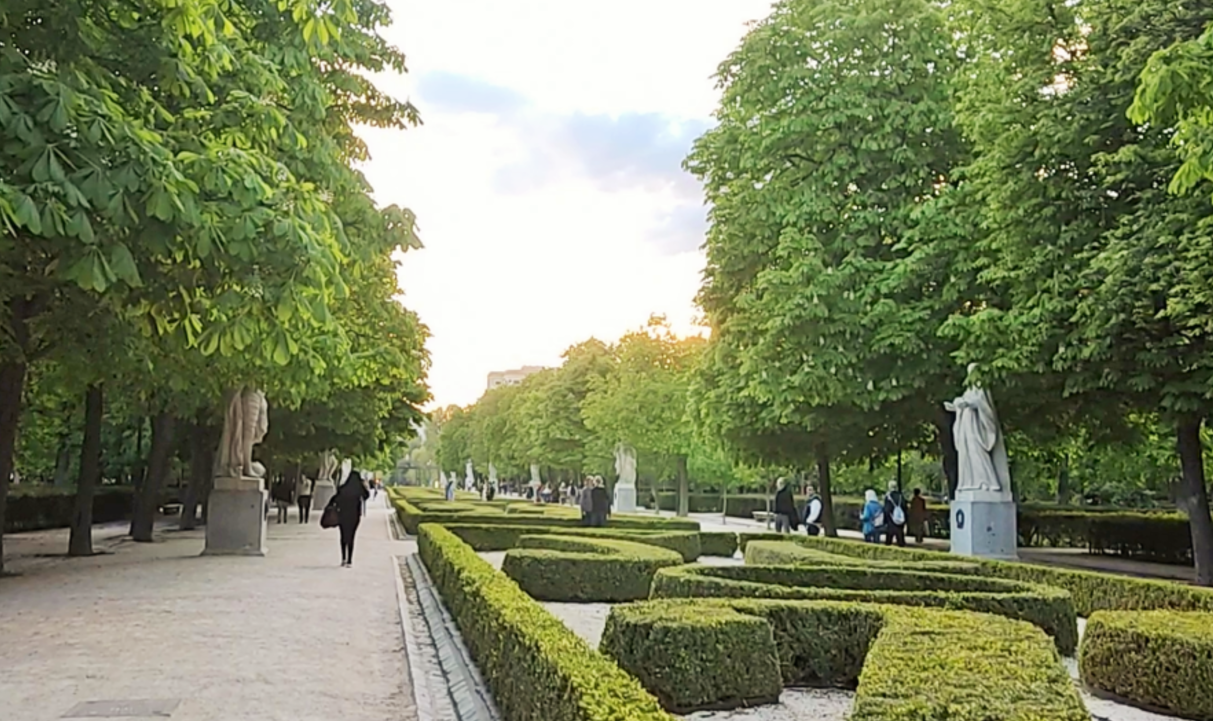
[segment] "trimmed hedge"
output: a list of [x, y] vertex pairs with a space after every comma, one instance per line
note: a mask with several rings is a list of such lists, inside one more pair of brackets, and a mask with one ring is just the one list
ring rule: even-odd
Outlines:
[[652, 598], [734, 597], [834, 600], [945, 608], [989, 613], [1031, 622], [1053, 637], [1059, 651], [1068, 656], [1073, 654], [1078, 642], [1076, 614], [1069, 594], [1059, 589], [994, 578], [858, 566], [708, 566], [694, 564], [661, 569], [654, 576], [651, 593]]
[[[76, 492], [75, 488], [63, 488], [41, 485], [22, 484], [11, 488], [7, 503], [7, 512], [4, 521], [3, 533], [15, 533], [56, 528], [65, 528], [71, 525], [74, 514]], [[133, 507], [133, 488], [129, 486], [98, 486], [93, 501], [93, 522], [97, 524], [128, 520], [131, 516]], [[161, 504], [176, 501], [180, 489], [168, 488], [161, 495]]]
[[593, 649], [525, 593], [513, 581], [497, 571], [459, 538], [439, 525], [427, 524], [419, 529], [419, 553], [477, 665], [486, 680], [505, 721], [602, 721], [626, 719], [630, 721], [675, 721], [633, 677]]
[[1204, 721], [1213, 720], [1213, 613], [1161, 611], [1099, 611], [1088, 620], [1079, 655], [1080, 674], [1083, 682], [1090, 687], [1166, 713]]
[[527, 526], [455, 523], [446, 523], [445, 526], [478, 551], [502, 551], [517, 547], [522, 536], [551, 534], [580, 537], [607, 538], [633, 541], [672, 550], [680, 554], [685, 562], [694, 562], [700, 555], [700, 534], [692, 531], [669, 531], [638, 529], [589, 528], [585, 527], [570, 528], [532, 525]]
[[936, 572], [954, 574], [977, 574], [979, 567], [978, 563], [959, 560], [891, 561], [868, 560], [812, 549], [791, 541], [752, 541], [747, 545], [744, 557], [746, 565], [793, 565], [860, 566]]
[[704, 532], [699, 533], [701, 548], [701, 555], [733, 558], [738, 548], [738, 541], [737, 534], [733, 532]]
[[770, 624], [761, 618], [742, 614], [728, 607], [699, 604], [647, 602], [614, 607], [609, 615], [599, 649], [633, 675], [671, 711], [683, 713], [710, 708], [730, 708], [777, 702], [782, 688], [779, 659]]
[[[706, 704], [734, 702], [739, 688], [754, 693], [778, 684], [854, 686], [858, 682], [851, 721], [1089, 721], [1089, 717], [1052, 644], [1041, 630], [1019, 620], [949, 610], [821, 601], [702, 599], [668, 599], [618, 606], [612, 609], [600, 649], [636, 674], [649, 687], [665, 692], [674, 681], [663, 675], [673, 666], [675, 679], [694, 686], [684, 694]], [[769, 626], [779, 661], [778, 677], [764, 664], [748, 670], [743, 662], [714, 667], [717, 658], [737, 647], [708, 649], [719, 638], [713, 623], [699, 623], [699, 618], [733, 619], [721, 611], [762, 620]], [[678, 637], [695, 652], [672, 659], [660, 640], [675, 636], [662, 626], [680, 625]], [[695, 682], [699, 676], [719, 686]], [[736, 682], [727, 673], [746, 676]]]
[[[1133, 578], [1089, 571], [1073, 570], [1014, 562], [978, 559], [982, 575], [1060, 588], [1070, 592], [1077, 613], [1085, 617], [1101, 610], [1146, 610], [1161, 609], [1195, 611], [1213, 611], [1213, 590], [1188, 586], [1173, 582]], [[900, 548], [840, 539], [802, 536], [795, 540], [807, 547], [861, 558], [896, 561], [939, 560], [940, 552]]]
[[576, 602], [613, 602], [637, 600], [648, 597], [654, 574], [660, 569], [683, 564], [683, 558], [674, 551], [631, 541], [552, 535], [529, 535], [519, 538], [519, 548], [506, 552], [501, 570], [531, 596], [539, 601]]
[[[545, 506], [543, 514], [519, 513], [506, 513], [506, 506], [496, 502], [485, 502], [466, 500], [446, 501], [429, 489], [410, 488], [397, 491], [391, 497], [402, 525], [409, 535], [417, 535], [421, 525], [425, 523], [456, 523], [494, 525], [525, 525], [567, 528], [580, 528], [582, 523], [579, 513], [570, 507], [551, 504]], [[630, 528], [657, 530], [674, 530], [699, 531], [699, 525], [696, 520], [615, 514], [609, 519], [608, 526], [613, 529]]]

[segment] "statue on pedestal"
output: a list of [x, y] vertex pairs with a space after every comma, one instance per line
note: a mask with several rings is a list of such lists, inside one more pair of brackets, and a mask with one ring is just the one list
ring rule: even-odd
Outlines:
[[[956, 414], [953, 430], [954, 440], [958, 456], [958, 466], [957, 493], [977, 491], [995, 492], [1009, 495], [1011, 489], [1009, 467], [1004, 440], [992, 399], [988, 392], [973, 382], [964, 394], [950, 402], [943, 403], [946, 409]], [[970, 377], [975, 369], [975, 363], [968, 366]]]
[[465, 490], [470, 490], [475, 487], [475, 479], [472, 461], [470, 459], [466, 461], [465, 470]]
[[618, 443], [615, 448], [614, 452], [615, 458], [615, 467], [617, 475], [617, 485], [634, 486], [636, 481], [636, 462], [635, 451], [630, 447], [622, 443]]
[[266, 473], [264, 467], [253, 459], [252, 448], [263, 440], [268, 430], [268, 407], [264, 393], [251, 387], [230, 391], [227, 397], [224, 426], [216, 459], [215, 478], [245, 478], [262, 479]]
[[321, 455], [319, 471], [317, 477], [317, 482], [330, 484], [334, 483], [334, 476], [338, 467], [338, 462], [334, 451], [325, 451]]

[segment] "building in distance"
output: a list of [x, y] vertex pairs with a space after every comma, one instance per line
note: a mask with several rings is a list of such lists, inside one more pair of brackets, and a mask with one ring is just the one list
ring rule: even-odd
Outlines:
[[487, 385], [488, 390], [504, 385], [515, 385], [521, 382], [526, 377], [544, 369], [542, 366], [524, 366], [523, 368], [504, 371], [492, 372], [488, 374]]

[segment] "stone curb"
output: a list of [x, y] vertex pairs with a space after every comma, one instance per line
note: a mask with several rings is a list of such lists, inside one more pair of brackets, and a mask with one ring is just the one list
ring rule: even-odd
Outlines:
[[485, 683], [462, 641], [458, 629], [439, 598], [425, 569], [417, 555], [407, 556], [406, 562], [422, 607], [422, 615], [429, 629], [447, 685], [447, 689], [460, 721], [500, 721], [500, 716]]
[[402, 633], [404, 638], [405, 652], [411, 678], [411, 682], [418, 721], [437, 721], [433, 712], [433, 707], [428, 688], [428, 682], [421, 670], [421, 656], [412, 627], [407, 599], [401, 574], [400, 558], [392, 556], [390, 560], [395, 581]]

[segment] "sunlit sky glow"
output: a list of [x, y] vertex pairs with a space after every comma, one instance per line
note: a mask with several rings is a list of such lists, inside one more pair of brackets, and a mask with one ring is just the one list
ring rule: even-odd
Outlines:
[[710, 76], [744, 35], [746, 22], [766, 15], [770, 0], [620, 0], [607, 4], [549, 0], [388, 0], [396, 22], [386, 34], [409, 57], [409, 75], [378, 78], [382, 88], [413, 101], [420, 109], [425, 126], [404, 132], [363, 130], [374, 159], [363, 168], [380, 203], [407, 206], [417, 212], [424, 250], [407, 253], [399, 276], [407, 303], [431, 329], [433, 405], [472, 403], [484, 390], [488, 372], [530, 365], [557, 365], [566, 347], [592, 336], [611, 341], [643, 324], [651, 313], [666, 313], [678, 333], [693, 332], [705, 215], [700, 188], [679, 166], [694, 138], [709, 126], [718, 95]]

